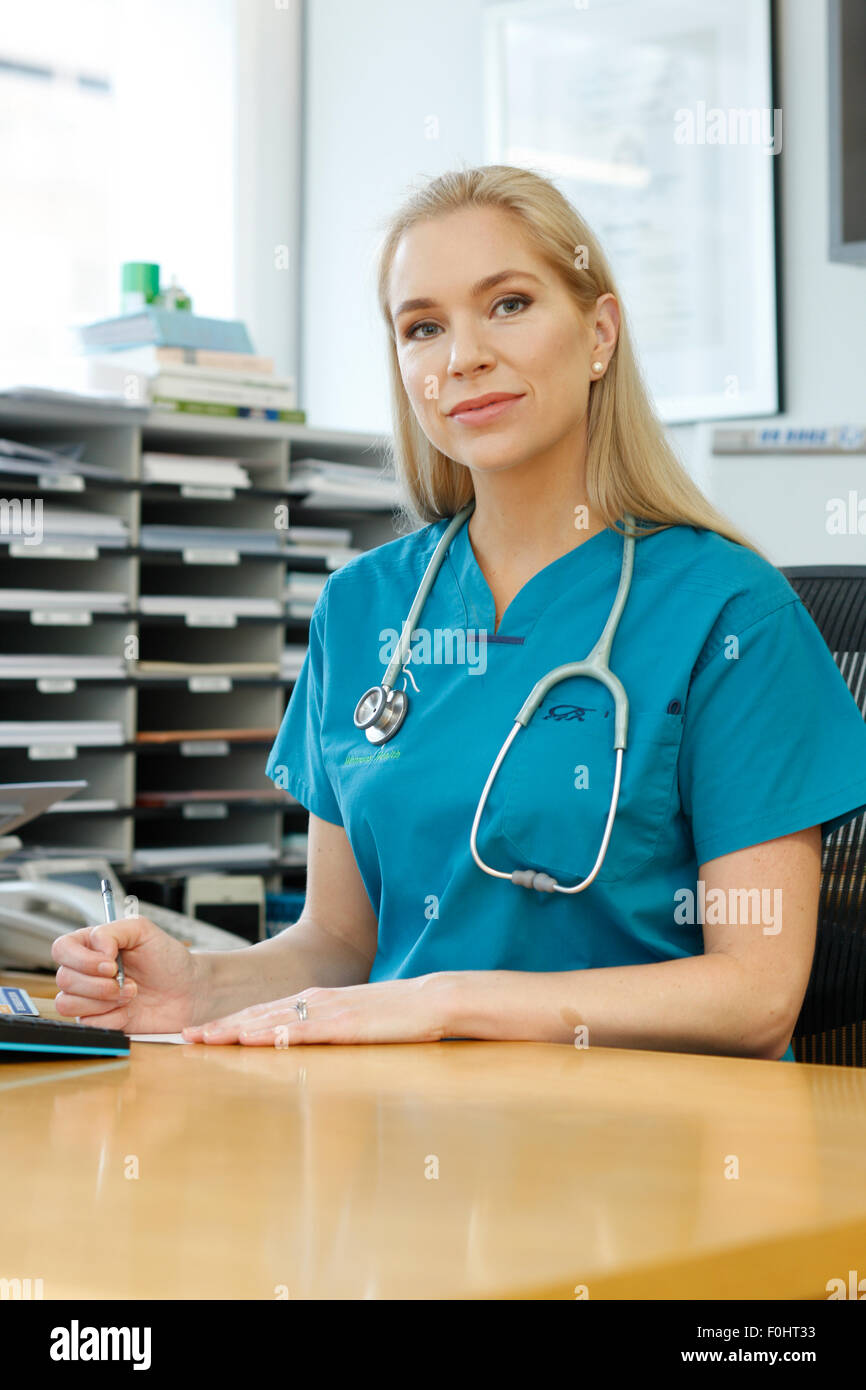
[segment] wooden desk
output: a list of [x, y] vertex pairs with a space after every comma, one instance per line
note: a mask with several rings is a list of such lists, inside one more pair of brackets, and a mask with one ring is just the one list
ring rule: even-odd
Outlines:
[[[825, 1299], [828, 1279], [866, 1275], [866, 1078], [864, 1070], [550, 1044], [451, 1042], [441, 1044], [259, 1049], [134, 1044], [128, 1060], [1, 1065], [3, 1136], [0, 1176], [4, 1195], [2, 1277], [43, 1278], [44, 1297], [273, 1299], [281, 1286], [291, 1298], [575, 1297], [575, 1285], [586, 1285], [590, 1299], [772, 1298]], [[18, 976], [34, 996], [53, 989]], [[739, 1179], [726, 1178], [732, 1155], [739, 1160]]]

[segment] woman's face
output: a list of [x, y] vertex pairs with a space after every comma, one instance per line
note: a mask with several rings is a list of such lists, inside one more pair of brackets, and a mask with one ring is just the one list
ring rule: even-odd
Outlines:
[[[615, 347], [619, 316], [613, 295], [601, 296], [592, 312], [582, 315], [559, 278], [537, 254], [513, 216], [496, 208], [464, 209], [414, 225], [400, 240], [393, 260], [389, 296], [402, 379], [420, 425], [433, 445], [450, 458], [473, 468], [497, 470], [522, 464], [571, 439], [578, 448], [584, 436], [589, 384], [603, 375]], [[516, 399], [475, 413], [454, 414], [460, 402], [506, 392]], [[603, 362], [603, 371], [592, 372], [592, 362]], [[507, 271], [495, 284], [482, 282]]]

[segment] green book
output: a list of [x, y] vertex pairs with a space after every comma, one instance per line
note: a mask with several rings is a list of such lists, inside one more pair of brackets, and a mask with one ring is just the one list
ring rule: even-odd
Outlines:
[[179, 412], [233, 418], [275, 421], [285, 423], [306, 424], [306, 411], [299, 409], [280, 409], [251, 406], [237, 406], [218, 403], [188, 401], [156, 396], [152, 403], [155, 408]]

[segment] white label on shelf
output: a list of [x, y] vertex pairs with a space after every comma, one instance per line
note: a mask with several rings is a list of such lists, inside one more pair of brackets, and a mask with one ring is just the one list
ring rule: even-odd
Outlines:
[[189, 548], [182, 551], [183, 563], [190, 564], [235, 565], [240, 564], [240, 553], [236, 550], [204, 547], [202, 548]]
[[235, 488], [228, 486], [208, 486], [189, 484], [182, 484], [180, 488], [180, 495], [185, 498], [195, 498], [205, 500], [233, 500], [235, 496]]
[[28, 748], [28, 757], [32, 760], [50, 760], [57, 759], [69, 760], [77, 757], [77, 749], [75, 745], [58, 743], [56, 744], [43, 744], [33, 745]]
[[209, 675], [188, 678], [188, 688], [191, 693], [213, 693], [232, 692], [233, 684], [231, 677], [219, 675]]
[[30, 617], [32, 625], [71, 626], [90, 626], [92, 622], [92, 612], [81, 610], [47, 610], [35, 609], [31, 611]]
[[182, 805], [182, 817], [186, 819], [222, 819], [228, 817], [228, 806], [224, 803], [191, 803]]
[[29, 545], [22, 543], [10, 544], [10, 558], [34, 558], [84, 560], [94, 560], [99, 558], [98, 547], [93, 545], [59, 544], [49, 544]]
[[197, 740], [195, 741], [183, 741], [180, 745], [180, 752], [182, 756], [224, 756], [229, 754], [231, 748], [227, 740]]
[[75, 679], [67, 678], [39, 678], [36, 683], [38, 692], [46, 694], [59, 693], [74, 693], [77, 688], [77, 683]]
[[48, 474], [38, 476], [38, 489], [42, 491], [54, 491], [81, 492], [85, 490], [85, 482], [82, 476], [74, 474]]
[[335, 570], [347, 562], [352, 556], [349, 551], [341, 550], [337, 550], [330, 553], [325, 556], [325, 562], [327, 570]]
[[190, 613], [185, 615], [185, 624], [190, 627], [200, 627], [233, 628], [237, 626], [237, 614], [217, 611], [206, 612]]

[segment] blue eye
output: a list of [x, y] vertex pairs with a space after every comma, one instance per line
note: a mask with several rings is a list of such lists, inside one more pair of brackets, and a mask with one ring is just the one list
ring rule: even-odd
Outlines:
[[[412, 326], [404, 335], [405, 340], [424, 341], [435, 335], [423, 335], [420, 339], [415, 336], [419, 329], [429, 327], [435, 328], [439, 326], [428, 321], [423, 321]], [[517, 303], [522, 307], [526, 307], [532, 303], [532, 299], [528, 296], [520, 294], [514, 294], [503, 297], [493, 307], [497, 310], [502, 304]], [[507, 314], [506, 317], [514, 317], [516, 314]]]
[[[524, 306], [525, 306], [532, 302], [528, 297], [521, 295], [510, 295], [499, 301], [495, 307], [511, 302], [517, 302]], [[506, 315], [510, 317], [514, 315]]]

